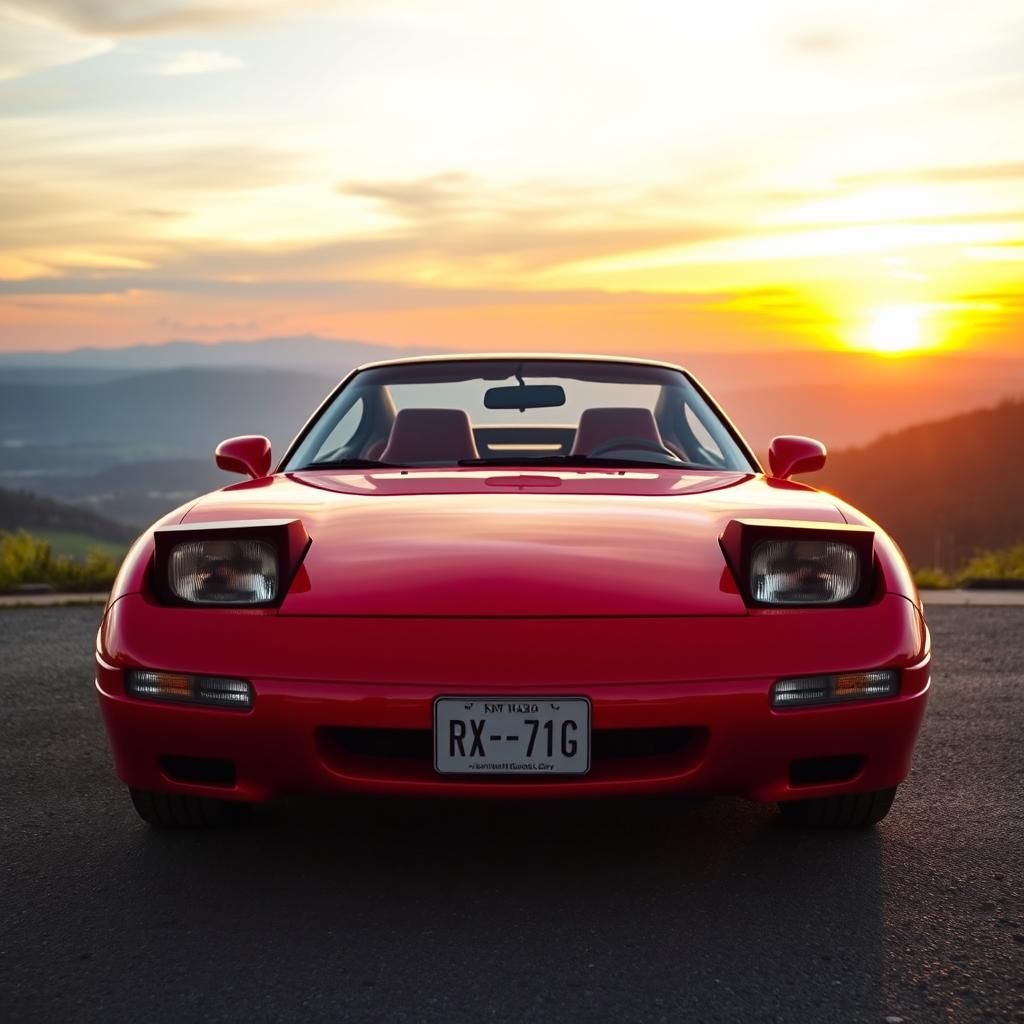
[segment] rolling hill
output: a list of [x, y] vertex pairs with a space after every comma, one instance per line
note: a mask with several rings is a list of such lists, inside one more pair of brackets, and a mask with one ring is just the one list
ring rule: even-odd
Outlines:
[[37, 477], [33, 484], [43, 493], [59, 500], [90, 508], [106, 517], [141, 528], [176, 507], [201, 494], [239, 480], [216, 467], [211, 450], [206, 459], [160, 459], [120, 462], [92, 473]]
[[239, 434], [258, 433], [268, 435], [279, 455], [338, 379], [269, 369], [169, 369], [163, 371], [76, 380], [65, 369], [56, 381], [46, 382], [47, 371], [0, 371], [0, 488], [27, 490], [86, 507], [112, 519], [141, 526], [194, 495], [229, 482], [214, 466], [213, 451], [219, 440]]
[[1024, 540], [1024, 472], [1021, 468], [1021, 451], [1024, 446], [1024, 401], [1008, 401], [996, 406], [923, 424], [886, 435], [865, 446], [831, 453], [826, 468], [807, 480], [852, 502], [890, 531], [915, 567], [932, 566], [954, 571], [979, 550], [1005, 547]]
[[29, 492], [0, 489], [0, 531], [13, 532], [21, 529], [36, 535], [60, 535], [66, 542], [72, 537], [89, 538], [124, 547], [134, 539], [137, 531], [87, 509], [58, 502]]

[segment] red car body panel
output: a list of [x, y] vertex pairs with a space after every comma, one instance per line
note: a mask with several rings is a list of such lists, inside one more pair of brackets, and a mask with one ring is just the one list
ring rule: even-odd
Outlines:
[[[752, 514], [844, 522], [837, 508], [824, 506], [814, 491], [770, 487], [761, 479], [734, 474], [657, 472], [622, 474], [618, 472], [499, 474], [468, 470], [436, 471], [385, 472], [340, 478], [328, 473], [319, 487], [308, 483], [310, 475], [273, 477], [266, 485], [242, 484], [206, 498], [184, 516], [185, 523], [292, 515], [301, 519], [313, 541], [299, 576], [280, 607], [283, 615], [441, 616], [622, 615], [744, 614], [746, 610], [715, 541], [731, 518]], [[509, 488], [508, 479], [546, 481]]]
[[[111, 596], [97, 642], [97, 689], [119, 776], [137, 788], [260, 801], [291, 793], [354, 792], [540, 797], [674, 790], [776, 801], [891, 787], [905, 779], [927, 699], [930, 649], [920, 603], [905, 561], [886, 534], [850, 506], [804, 485], [753, 474], [660, 470], [481, 469], [475, 468], [279, 474], [216, 491], [156, 524], [298, 518], [312, 542], [280, 608], [264, 609], [188, 608], [161, 606], [152, 586], [153, 529], [132, 547]], [[392, 729], [429, 736], [436, 697], [582, 695], [592, 702], [592, 731], [675, 727], [686, 732], [678, 750], [662, 755], [596, 760], [585, 777], [548, 778], [437, 776], [429, 758], [371, 756], [348, 749], [338, 738], [347, 729]], [[875, 531], [876, 589], [864, 607], [771, 610], [747, 608], [719, 542], [728, 522], [743, 517], [871, 526]], [[125, 694], [124, 672], [135, 667], [248, 679], [256, 694], [247, 712], [143, 701]], [[843, 705], [773, 711], [770, 688], [781, 677], [875, 669], [900, 669], [898, 696]], [[228, 759], [235, 764], [236, 781], [230, 788], [187, 782], [163, 773], [160, 756]], [[857, 775], [838, 782], [793, 786], [789, 774], [793, 760], [848, 755], [864, 758]]]
[[[126, 596], [109, 608], [100, 636], [97, 683], [121, 778], [141, 788], [213, 792], [171, 782], [159, 770], [156, 753], [232, 759], [239, 770], [235, 794], [249, 801], [318, 790], [512, 796], [632, 792], [675, 788], [700, 793], [730, 793], [771, 801], [854, 788], [885, 788], [904, 779], [927, 696], [929, 651], [921, 612], [902, 596], [889, 595], [868, 608], [852, 609], [840, 627], [831, 611], [759, 612], [745, 616], [528, 618], [366, 618], [161, 608], [139, 594]], [[594, 730], [681, 726], [701, 730], [694, 746], [672, 757], [596, 765], [585, 779], [566, 781], [453, 780], [434, 776], [430, 763], [351, 756], [330, 744], [330, 729], [345, 726], [429, 731], [434, 698], [457, 695], [570, 693], [591, 698]], [[182, 668], [183, 636], [188, 638], [188, 671], [249, 677], [258, 695], [252, 713], [169, 706], [135, 700], [124, 694], [122, 669], [134, 665]], [[779, 676], [891, 666], [904, 668], [900, 696], [851, 706], [773, 712], [767, 695]], [[855, 781], [794, 790], [787, 780], [792, 759], [862, 753], [866, 769]]]

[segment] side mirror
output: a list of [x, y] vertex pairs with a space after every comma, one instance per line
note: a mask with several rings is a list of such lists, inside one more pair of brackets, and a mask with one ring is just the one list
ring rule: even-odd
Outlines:
[[784, 435], [773, 439], [769, 452], [769, 463], [772, 477], [782, 480], [788, 479], [794, 475], [818, 471], [825, 466], [827, 451], [825, 445], [814, 439], [802, 436]]
[[272, 460], [271, 442], [265, 437], [258, 435], [247, 435], [227, 439], [221, 442], [215, 450], [215, 458], [217, 466], [225, 471], [247, 475], [254, 479], [264, 479], [270, 472]]

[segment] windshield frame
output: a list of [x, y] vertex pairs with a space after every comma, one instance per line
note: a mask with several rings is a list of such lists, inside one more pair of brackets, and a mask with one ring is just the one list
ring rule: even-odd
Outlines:
[[[476, 364], [491, 362], [499, 364], [521, 362], [531, 364], [549, 362], [563, 365], [576, 363], [582, 366], [601, 366], [660, 370], [678, 374], [691, 386], [734, 443], [739, 453], [748, 464], [746, 470], [732, 469], [727, 471], [763, 474], [764, 470], [755, 454], [726, 413], [697, 379], [688, 371], [677, 365], [661, 362], [560, 354], [504, 354], [498, 355], [457, 355], [409, 360], [383, 361], [363, 365], [349, 372], [318, 406], [291, 443], [275, 469], [277, 473], [317, 471], [317, 466], [290, 464], [309, 435], [340, 398], [360, 377], [369, 373], [393, 369], [402, 374], [414, 375], [418, 366], [429, 372], [430, 367], [446, 363]], [[722, 472], [714, 467], [694, 467], [688, 464], [675, 465], [667, 463], [657, 468], [680, 472]], [[438, 468], [418, 465], [402, 466], [381, 465], [381, 470], [414, 472], [419, 469]], [[519, 464], [528, 469], [538, 460], [524, 457]], [[493, 460], [481, 460], [472, 466], [478, 469], [497, 462]], [[635, 464], [638, 460], [620, 459], [619, 467]], [[597, 469], [610, 468], [608, 459], [599, 459], [604, 465], [593, 465]], [[512, 464], [503, 458], [501, 468], [507, 468]]]

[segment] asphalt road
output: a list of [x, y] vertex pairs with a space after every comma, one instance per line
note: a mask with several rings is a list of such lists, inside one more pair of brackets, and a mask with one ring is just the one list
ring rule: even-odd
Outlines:
[[929, 612], [937, 656], [932, 699], [912, 776], [879, 829], [849, 834], [794, 832], [779, 826], [771, 810], [731, 800], [522, 805], [300, 800], [265, 809], [249, 831], [162, 835], [142, 825], [114, 777], [91, 690], [90, 655], [98, 608], [0, 611], [0, 1018], [11, 1021], [371, 1021], [868, 1021], [1024, 1020], [1024, 781], [1024, 608], [939, 608]]

